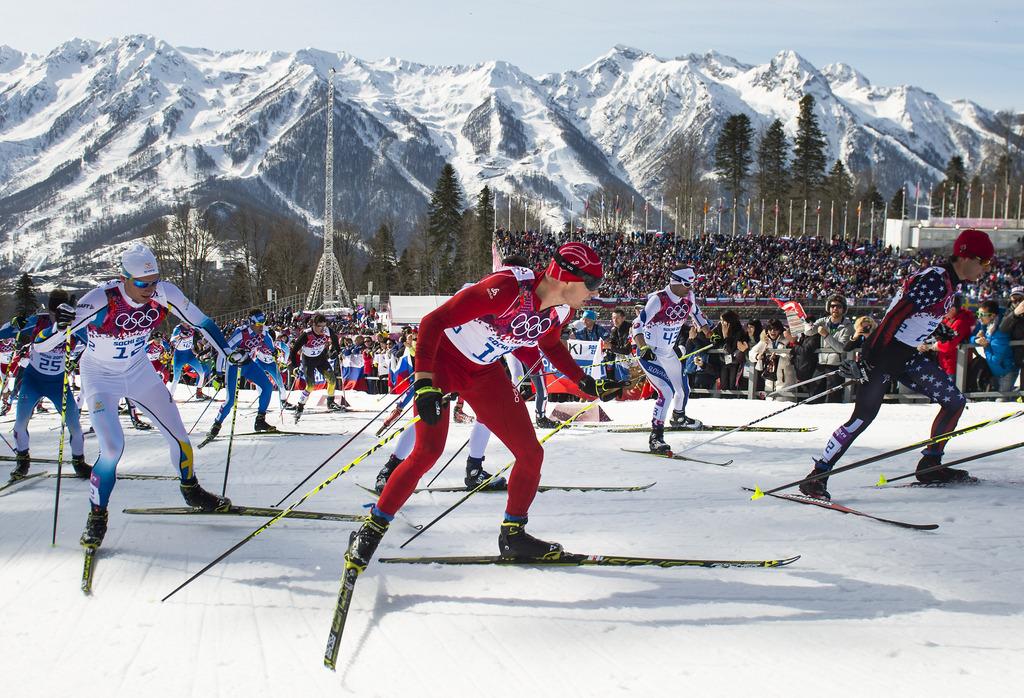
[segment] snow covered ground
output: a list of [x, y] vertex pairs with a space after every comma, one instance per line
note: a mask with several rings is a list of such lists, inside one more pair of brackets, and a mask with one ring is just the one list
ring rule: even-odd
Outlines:
[[[774, 486], [803, 476], [833, 428], [847, 418], [850, 405], [797, 407], [767, 424], [816, 426], [816, 433], [735, 434], [692, 454], [736, 459], [728, 469], [621, 452], [620, 447], [645, 448], [647, 435], [578, 428], [561, 432], [548, 443], [543, 482], [551, 484], [658, 484], [643, 493], [539, 493], [531, 512], [530, 531], [576, 552], [722, 558], [772, 558], [800, 554], [802, 559], [782, 569], [554, 569], [372, 565], [358, 583], [335, 674], [323, 668], [322, 659], [350, 524], [287, 520], [261, 535], [164, 604], [161, 597], [264, 521], [252, 518], [128, 516], [122, 507], [183, 505], [175, 481], [120, 481], [113, 494], [109, 532], [98, 558], [92, 598], [78, 591], [82, 554], [77, 542], [87, 513], [87, 483], [63, 480], [57, 547], [49, 546], [55, 479], [34, 480], [0, 497], [0, 650], [4, 696], [252, 696], [256, 695], [453, 696], [679, 695], [712, 696], [1014, 695], [1024, 672], [1020, 493], [1024, 488], [1019, 451], [972, 464], [984, 484], [958, 489], [872, 488], [880, 473], [892, 477], [914, 468], [913, 453], [834, 477], [829, 486], [836, 500], [884, 517], [941, 525], [935, 532], [910, 531], [856, 517], [768, 498], [751, 502], [742, 485]], [[413, 532], [407, 521], [426, 523], [460, 495], [415, 494], [381, 545], [378, 555], [494, 554], [504, 495], [479, 494], [405, 549], [397, 547]], [[227, 493], [236, 503], [269, 506], [348, 437], [248, 437], [235, 441]], [[850, 452], [847, 461], [925, 438], [935, 407], [891, 404]], [[389, 451], [384, 449], [303, 505], [308, 510], [357, 513], [372, 499], [354, 483], [370, 484]], [[129, 429], [121, 472], [170, 474], [163, 437]], [[738, 424], [780, 407], [774, 402], [694, 400], [688, 413], [709, 423]], [[344, 415], [308, 414], [295, 430], [354, 432], [384, 404], [357, 394], [355, 404], [370, 411]], [[1013, 421], [952, 441], [948, 453], [964, 455], [1018, 441], [1021, 424]], [[222, 438], [197, 453], [197, 474], [206, 488], [220, 490], [228, 441]], [[55, 455], [57, 419], [52, 413], [33, 419], [33, 455]], [[651, 402], [605, 405], [617, 423], [646, 421]], [[313, 480], [319, 482], [373, 443], [364, 433]], [[971, 404], [962, 426], [1011, 411], [1019, 405]], [[436, 484], [459, 484], [465, 460], [461, 455]], [[495, 442], [485, 463], [492, 471], [507, 462], [508, 451]], [[468, 436], [469, 426], [452, 425], [448, 454]], [[181, 404], [187, 426], [199, 416], [202, 404]], [[710, 434], [671, 437], [677, 450]], [[238, 421], [248, 432], [252, 417], [242, 400]], [[86, 439], [88, 457], [95, 456], [95, 439]]]

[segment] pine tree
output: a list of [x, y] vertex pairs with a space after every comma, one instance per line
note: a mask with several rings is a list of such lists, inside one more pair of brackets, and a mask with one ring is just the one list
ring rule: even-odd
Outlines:
[[951, 157], [945, 169], [943, 181], [933, 191], [933, 197], [932, 206], [940, 209], [945, 201], [945, 209], [942, 213], [942, 217], [951, 216], [966, 215], [966, 208], [968, 185], [966, 171], [962, 156], [956, 155]]
[[865, 207], [870, 210], [873, 207], [875, 211], [879, 211], [885, 208], [885, 200], [874, 183], [871, 183], [868, 188], [863, 198]]
[[494, 214], [494, 197], [489, 187], [484, 186], [477, 198], [475, 213], [476, 236], [474, 236], [475, 248], [473, 252], [474, 265], [471, 270], [475, 273], [470, 275], [470, 280], [475, 280], [490, 271], [492, 263], [491, 251], [495, 221]]
[[391, 224], [385, 221], [381, 223], [370, 243], [370, 258], [363, 278], [373, 282], [373, 293], [381, 295], [397, 292], [397, 268], [398, 262]]
[[773, 205], [776, 200], [781, 201], [787, 197], [788, 189], [788, 150], [789, 146], [782, 122], [776, 118], [761, 134], [757, 151], [757, 187], [759, 196]]
[[27, 273], [23, 273], [18, 281], [15, 292], [15, 296], [16, 314], [27, 317], [37, 312], [39, 308], [39, 303], [37, 297], [38, 289], [36, 288], [32, 279]]
[[715, 148], [715, 173], [724, 183], [732, 198], [734, 213], [744, 192], [744, 183], [748, 175], [752, 161], [751, 148], [753, 133], [749, 118], [744, 114], [734, 114], [726, 120]]
[[814, 112], [814, 97], [808, 94], [800, 99], [797, 123], [797, 132], [794, 141], [794, 157], [792, 165], [792, 174], [793, 196], [800, 199], [811, 199], [821, 184], [826, 164], [826, 154], [827, 142], [818, 124], [817, 117]]
[[427, 240], [426, 250], [427, 254], [428, 284], [431, 292], [447, 292], [453, 290], [457, 279], [453, 264], [456, 250], [461, 237], [464, 200], [454, 167], [445, 163], [428, 207]]
[[822, 192], [825, 199], [830, 201], [834, 201], [838, 204], [847, 202], [853, 196], [853, 183], [850, 176], [841, 160], [837, 160], [822, 183]]
[[896, 191], [890, 201], [888, 217], [895, 219], [903, 219], [905, 216], [905, 194], [904, 187], [900, 186]]

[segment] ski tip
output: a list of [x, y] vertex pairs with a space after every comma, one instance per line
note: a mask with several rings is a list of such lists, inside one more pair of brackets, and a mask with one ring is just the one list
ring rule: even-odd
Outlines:
[[886, 485], [888, 482], [887, 478], [882, 474], [881, 474], [877, 483], [876, 484], [877, 487], [881, 487]]
[[757, 486], [755, 486], [754, 491], [750, 498], [752, 500], [756, 500], [764, 497], [764, 492]]

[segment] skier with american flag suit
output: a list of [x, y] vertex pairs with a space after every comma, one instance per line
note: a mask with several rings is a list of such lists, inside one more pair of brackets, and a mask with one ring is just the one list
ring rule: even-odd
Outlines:
[[[877, 329], [865, 343], [860, 360], [846, 360], [839, 367], [844, 377], [862, 382], [851, 418], [833, 433], [810, 475], [817, 478], [802, 483], [799, 488], [805, 495], [828, 500], [827, 475], [853, 442], [867, 427], [877, 415], [890, 381], [894, 378], [913, 391], [928, 397], [941, 406], [930, 429], [932, 437], [953, 431], [966, 404], [966, 398], [936, 361], [927, 355], [926, 343], [933, 334], [942, 333], [941, 321], [953, 304], [960, 283], [977, 281], [989, 267], [994, 253], [994, 247], [988, 235], [981, 230], [967, 229], [960, 233], [954, 244], [952, 257], [944, 265], [927, 267], [908, 277], [893, 299]], [[973, 480], [967, 471], [940, 466], [945, 445], [944, 441], [926, 446], [917, 466], [917, 479], [922, 482], [960, 482]]]

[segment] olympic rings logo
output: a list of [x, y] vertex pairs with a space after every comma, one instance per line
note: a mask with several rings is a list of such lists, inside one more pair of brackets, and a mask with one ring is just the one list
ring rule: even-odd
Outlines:
[[666, 308], [664, 312], [669, 319], [674, 320], [678, 320], [683, 318], [689, 314], [690, 308], [685, 305], [673, 305]]
[[124, 313], [118, 314], [115, 318], [114, 323], [116, 327], [127, 332], [131, 332], [141, 329], [147, 329], [153, 326], [160, 317], [160, 311], [154, 308], [150, 308], [146, 310], [137, 310], [131, 313]]
[[511, 326], [513, 336], [517, 338], [525, 338], [530, 340], [534, 340], [549, 330], [552, 325], [552, 321], [550, 317], [544, 318], [534, 315], [529, 315], [522, 313], [512, 319]]

